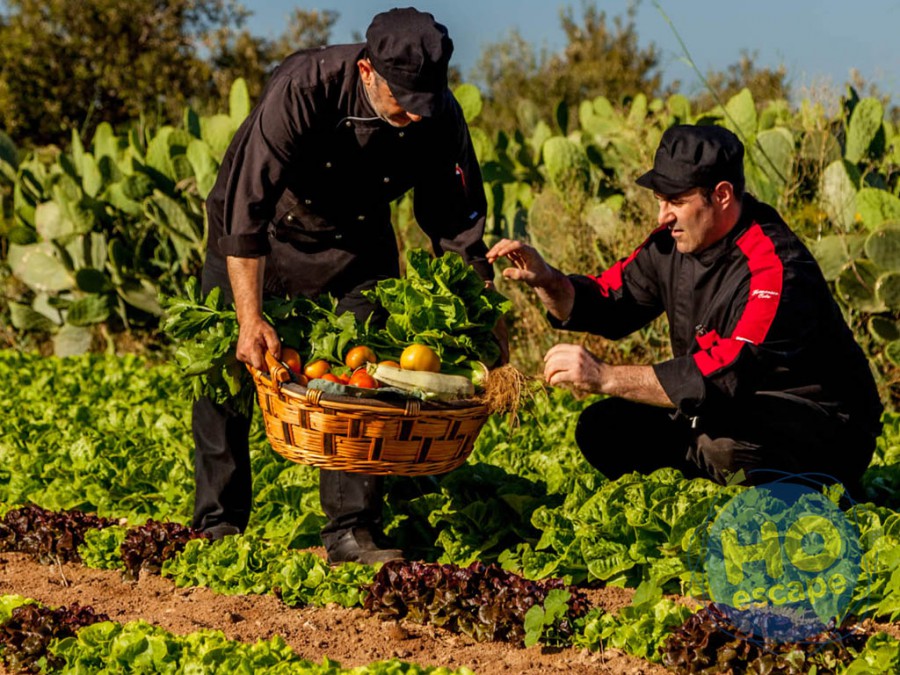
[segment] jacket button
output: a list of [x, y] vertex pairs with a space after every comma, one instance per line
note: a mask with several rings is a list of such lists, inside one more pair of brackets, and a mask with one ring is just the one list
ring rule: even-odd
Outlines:
[[332, 168], [332, 163], [329, 161], [325, 163], [325, 167], [328, 168]]
[[285, 220], [289, 223], [293, 223], [297, 220], [295, 216], [291, 214], [287, 215]]
[[359, 215], [357, 218], [357, 220], [361, 222], [365, 220], [365, 215]]
[[391, 180], [389, 176], [385, 176], [383, 180], [384, 183], [386, 184], [390, 183], [390, 179]]
[[334, 239], [337, 240], [341, 240], [343, 236], [342, 234], [338, 233], [339, 234], [335, 234]]
[[305, 199], [304, 202], [306, 205], [310, 205], [312, 204], [312, 200], [310, 199]]
[[405, 136], [405, 132], [401, 131], [398, 134], [399, 137], [402, 138]]
[[346, 127], [350, 127], [352, 126], [352, 122], [348, 120], [345, 124]]

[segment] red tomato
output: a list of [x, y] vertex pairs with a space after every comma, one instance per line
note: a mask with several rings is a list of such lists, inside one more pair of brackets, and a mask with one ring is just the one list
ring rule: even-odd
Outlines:
[[320, 379], [340, 384], [344, 384], [343, 383], [340, 378], [334, 374], [329, 372], [322, 375]]
[[345, 365], [354, 370], [364, 365], [369, 362], [376, 362], [377, 358], [374, 352], [368, 347], [364, 345], [359, 345], [349, 350], [345, 358]]
[[304, 370], [304, 374], [311, 379], [320, 378], [326, 373], [330, 372], [330, 365], [327, 361], [321, 360], [317, 360], [308, 364]]
[[298, 375], [302, 374], [302, 361], [300, 355], [295, 349], [288, 347], [282, 347], [281, 354], [281, 360], [294, 374]]
[[363, 368], [356, 370], [350, 378], [349, 382], [350, 386], [355, 386], [355, 387], [371, 389], [378, 388], [378, 382]]

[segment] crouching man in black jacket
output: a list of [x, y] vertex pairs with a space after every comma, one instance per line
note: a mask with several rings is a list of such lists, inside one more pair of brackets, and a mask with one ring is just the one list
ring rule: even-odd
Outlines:
[[558, 344], [546, 354], [544, 376], [551, 385], [570, 383], [584, 390], [611, 396], [587, 408], [579, 418], [575, 437], [584, 456], [610, 479], [631, 471], [649, 472], [662, 466], [679, 468], [689, 477], [706, 476], [724, 484], [742, 469], [750, 484], [778, 477], [771, 472], [821, 473], [839, 480], [853, 494], [872, 456], [883, 410], [869, 365], [833, 298], [815, 259], [773, 208], [744, 193], [743, 146], [734, 134], [718, 126], [682, 126], [667, 129], [662, 138], [652, 170], [640, 177], [637, 184], [653, 190], [659, 204], [658, 226], [635, 251], [598, 276], [565, 275], [547, 264], [531, 246], [505, 239], [488, 251], [488, 262], [506, 256], [513, 264], [503, 276], [532, 285], [556, 328], [592, 332], [616, 340], [646, 325], [664, 311], [668, 316], [673, 359], [646, 366], [611, 366], [576, 344]]

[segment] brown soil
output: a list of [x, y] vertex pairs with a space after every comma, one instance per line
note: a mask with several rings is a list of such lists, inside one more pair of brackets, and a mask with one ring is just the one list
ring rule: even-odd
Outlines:
[[[124, 582], [118, 572], [89, 569], [80, 565], [42, 566], [23, 554], [0, 555], [0, 594], [18, 594], [54, 607], [76, 603], [87, 605], [121, 623], [142, 619], [179, 635], [203, 629], [219, 629], [230, 639], [251, 643], [280, 634], [299, 656], [319, 663], [326, 656], [349, 668], [395, 657], [427, 666], [468, 667], [481, 675], [496, 673], [612, 673], [632, 675], [662, 674], [669, 671], [613, 649], [598, 653], [578, 649], [520, 648], [504, 643], [483, 643], [430, 626], [404, 622], [384, 622], [364, 610], [335, 607], [297, 609], [288, 607], [273, 596], [224, 596], [203, 588], [178, 588], [167, 578], [145, 575], [137, 582]], [[630, 603], [632, 591], [610, 588], [589, 591], [590, 603], [614, 611]]]

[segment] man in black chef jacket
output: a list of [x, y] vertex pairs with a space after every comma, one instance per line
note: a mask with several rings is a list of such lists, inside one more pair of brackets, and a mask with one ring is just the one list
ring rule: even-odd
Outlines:
[[[296, 52], [277, 67], [259, 102], [237, 132], [225, 156], [216, 183], [208, 199], [209, 244], [202, 280], [204, 293], [217, 286], [233, 293], [240, 329], [237, 357], [263, 371], [265, 351], [280, 356], [280, 338], [261, 313], [263, 296], [331, 294], [340, 299], [339, 311], [352, 311], [362, 320], [374, 309], [360, 294], [380, 279], [399, 276], [398, 250], [390, 218], [390, 202], [414, 188], [415, 216], [437, 254], [455, 250], [488, 281], [492, 278], [483, 237], [486, 204], [480, 171], [464, 117], [447, 84], [448, 63], [454, 47], [446, 29], [430, 15], [408, 7], [375, 15], [363, 44], [338, 45]], [[203, 398], [193, 405], [196, 495], [193, 526], [217, 538], [245, 530], [251, 510], [251, 475], [248, 446], [249, 418]], [[403, 557], [401, 551], [381, 545], [382, 479], [376, 476], [320, 470], [320, 500], [328, 521], [321, 534], [330, 562], [358, 561], [369, 564]]]

